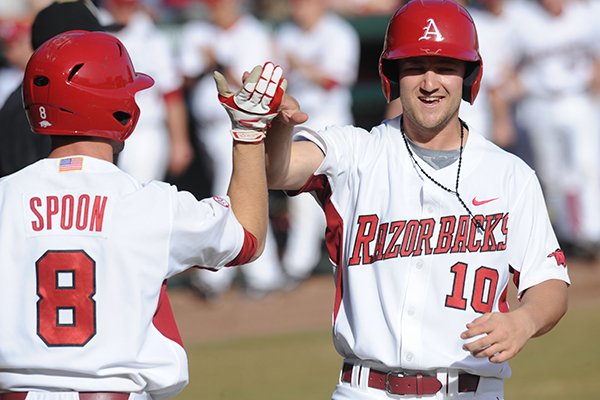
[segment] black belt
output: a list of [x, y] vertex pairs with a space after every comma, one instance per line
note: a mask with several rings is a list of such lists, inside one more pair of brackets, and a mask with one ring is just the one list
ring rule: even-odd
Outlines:
[[[406, 376], [393, 372], [386, 372], [370, 369], [368, 380], [369, 387], [387, 391], [388, 393], [398, 395], [424, 395], [435, 394], [442, 388], [442, 384], [436, 377], [422, 374], [418, 374]], [[467, 392], [476, 392], [480, 378], [476, 375], [465, 373], [460, 373], [458, 377], [458, 392], [462, 393]], [[353, 365], [344, 362], [341, 378], [343, 382], [351, 383]]]
[[[128, 400], [130, 393], [106, 392], [79, 392], [79, 400]], [[28, 392], [12, 392], [8, 393], [0, 393], [0, 400], [24, 400], [27, 396]]]

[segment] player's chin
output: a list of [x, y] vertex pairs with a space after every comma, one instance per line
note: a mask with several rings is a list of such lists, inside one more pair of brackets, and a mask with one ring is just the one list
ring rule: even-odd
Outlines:
[[445, 127], [449, 120], [450, 113], [440, 109], [433, 110], [425, 110], [425, 112], [422, 112], [419, 119], [420, 119], [419, 123], [423, 128], [434, 131], [440, 131]]

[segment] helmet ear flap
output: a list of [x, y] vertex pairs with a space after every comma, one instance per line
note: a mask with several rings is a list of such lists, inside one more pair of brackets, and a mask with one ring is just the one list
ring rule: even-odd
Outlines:
[[463, 91], [462, 98], [472, 105], [478, 93], [481, 81], [482, 73], [483, 68], [482, 63], [467, 63], [467, 68], [464, 79], [463, 84]]
[[397, 62], [394, 60], [390, 60], [380, 59], [380, 75], [383, 93], [388, 103], [395, 99], [399, 97], [399, 85], [397, 77], [398, 73], [397, 68]]

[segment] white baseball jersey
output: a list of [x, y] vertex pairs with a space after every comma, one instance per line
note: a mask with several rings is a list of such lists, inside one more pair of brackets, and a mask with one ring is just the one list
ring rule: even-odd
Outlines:
[[516, 56], [519, 78], [526, 93], [516, 109], [516, 123], [528, 134], [533, 153], [533, 161], [545, 190], [546, 198], [557, 233], [561, 239], [573, 243], [596, 243], [600, 241], [600, 226], [597, 222], [600, 218], [600, 163], [598, 157], [600, 146], [600, 117], [590, 90], [594, 69], [600, 61], [600, 47], [594, 33], [597, 24], [592, 9], [579, 1], [562, 1], [563, 11], [559, 16], [552, 14], [536, 2], [517, 2], [514, 6], [519, 8], [512, 33], [513, 47]]
[[537, 2], [518, 2], [513, 5], [513, 31], [511, 37], [515, 54], [518, 58], [520, 79], [528, 95], [544, 98], [550, 98], [584, 92], [588, 89], [592, 78], [594, 60], [600, 56], [598, 45], [594, 38], [595, 24], [591, 9], [582, 2], [572, 1], [564, 1], [562, 15], [556, 16], [546, 10]]
[[[183, 83], [183, 78], [178, 68], [175, 51], [167, 35], [156, 26], [149, 15], [138, 10], [124, 28], [114, 33], [125, 45], [137, 71], [143, 72], [153, 77], [155, 84], [149, 89], [136, 93], [136, 101], [141, 111], [140, 116], [133, 135], [127, 141], [124, 149], [120, 154], [118, 160], [119, 167], [136, 178], [141, 182], [147, 182], [154, 179], [159, 180], [164, 179], [167, 172], [169, 157], [170, 136], [167, 125], [167, 107], [165, 98], [182, 89]], [[109, 17], [103, 14], [106, 22], [110, 21]]]
[[[359, 61], [360, 47], [358, 34], [349, 23], [334, 13], [327, 13], [309, 30], [304, 29], [295, 23], [289, 22], [282, 25], [277, 34], [278, 49], [282, 57], [281, 62], [287, 72], [288, 85], [287, 92], [298, 100], [304, 110], [310, 117], [303, 126], [313, 129], [320, 129], [330, 125], [344, 125], [353, 123], [351, 86], [356, 82]], [[318, 263], [322, 253], [321, 248], [325, 223], [322, 212], [309, 194], [290, 198], [288, 204], [289, 225], [285, 249], [282, 260], [288, 274], [297, 278], [305, 278]], [[302, 70], [285, 65], [289, 56], [305, 64], [310, 64], [329, 77], [329, 82], [322, 86], [308, 78]], [[335, 44], [331, 44], [334, 37]]]
[[[209, 47], [214, 54], [217, 64], [228, 69], [233, 76], [241, 79], [244, 72], [273, 59], [272, 42], [269, 29], [251, 14], [242, 14], [234, 25], [225, 29], [213, 23], [202, 21], [191, 21], [183, 26], [180, 38], [181, 66], [184, 76], [195, 77], [205, 72], [193, 88], [190, 96], [191, 112], [197, 123], [197, 137], [208, 153], [212, 166], [212, 193], [219, 194], [226, 193], [232, 171], [231, 150], [232, 143], [230, 118], [219, 101], [212, 71], [206, 72], [208, 62], [203, 51]], [[270, 290], [280, 287], [283, 277], [277, 251], [277, 243], [270, 227], [266, 236], [265, 249], [260, 258], [238, 271], [244, 274], [245, 282], [248, 286], [262, 290]], [[233, 282], [237, 271], [230, 269], [223, 269], [217, 273], [201, 270], [194, 272], [200, 285], [218, 293], [223, 293]], [[237, 90], [235, 83], [229, 82], [229, 86], [233, 91]]]
[[4, 104], [13, 91], [19, 86], [23, 79], [23, 71], [16, 68], [10, 67], [0, 68], [0, 109]]
[[[298, 134], [319, 146], [325, 154], [324, 162], [300, 191], [314, 191], [320, 200], [327, 219], [327, 242], [330, 256], [336, 268], [336, 294], [334, 312], [334, 342], [338, 353], [348, 360], [366, 360], [390, 369], [429, 370], [440, 368], [454, 368], [482, 376], [505, 378], [511, 374], [508, 363], [494, 364], [488, 360], [475, 358], [462, 348], [464, 342], [459, 336], [469, 322], [487, 312], [508, 310], [506, 295], [511, 273], [514, 269], [519, 292], [548, 279], [569, 281], [564, 258], [551, 227], [540, 188], [534, 172], [525, 163], [473, 132], [469, 132], [462, 158], [459, 193], [484, 229], [479, 230], [455, 195], [447, 192], [422, 175], [410, 158], [396, 117], [369, 131], [354, 127], [332, 127], [320, 132], [303, 131]], [[449, 188], [455, 188], [458, 161], [437, 171], [415, 155], [422, 168], [439, 183]]]
[[[351, 124], [353, 120], [351, 103], [352, 99], [350, 88], [356, 82], [359, 61], [360, 47], [358, 34], [349, 23], [333, 13], [326, 13], [312, 29], [308, 31], [291, 22], [285, 23], [278, 32], [277, 38], [278, 50], [282, 53], [284, 65], [288, 54], [303, 63], [310, 63], [331, 78], [330, 84], [324, 87], [315, 83], [299, 70], [292, 67], [287, 67], [289, 85], [287, 91], [299, 101], [303, 109], [311, 117], [305, 125], [313, 129], [319, 129], [328, 125], [338, 125]], [[332, 38], [336, 39], [332, 45]]]
[[44, 159], [0, 181], [0, 253], [2, 257], [0, 270], [0, 317], [0, 391], [90, 391], [147, 392], [155, 398], [172, 397], [184, 387], [188, 379], [186, 354], [180, 342], [172, 316], [157, 312], [161, 287], [166, 279], [194, 265], [220, 268], [247, 251], [244, 230], [235, 217], [225, 198], [216, 198], [197, 201], [190, 193], [177, 191], [175, 187], [155, 181], [143, 186], [111, 163], [90, 157], [72, 157], [64, 159]]
[[[207, 61], [202, 50], [209, 47], [213, 53], [217, 64], [229, 69], [232, 76], [241, 78], [244, 72], [251, 71], [254, 66], [263, 64], [273, 59], [273, 45], [270, 32], [264, 24], [251, 15], [242, 15], [235, 24], [227, 29], [221, 28], [214, 24], [201, 21], [192, 21], [183, 26], [180, 40], [181, 68], [184, 75], [194, 77], [202, 73], [206, 69]], [[191, 99], [191, 111], [194, 117], [203, 124], [213, 125], [218, 124], [226, 127], [213, 134], [220, 136], [230, 129], [230, 121], [228, 115], [224, 112], [216, 94], [215, 83], [211, 72], [200, 79], [193, 89]], [[236, 88], [230, 83], [231, 89]]]
[[470, 127], [485, 135], [492, 135], [493, 118], [488, 91], [503, 86], [508, 78], [507, 73], [514, 62], [510, 40], [510, 33], [512, 29], [513, 13], [514, 8], [511, 2], [506, 2], [501, 15], [496, 15], [488, 11], [473, 7], [469, 9], [476, 26], [479, 44], [479, 49], [484, 65], [484, 71], [476, 102], [473, 104], [463, 101], [460, 108], [460, 116], [463, 120], [468, 121]]

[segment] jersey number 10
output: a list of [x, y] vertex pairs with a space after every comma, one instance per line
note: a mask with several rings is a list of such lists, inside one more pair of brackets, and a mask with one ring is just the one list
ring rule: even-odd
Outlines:
[[[481, 313], [491, 312], [493, 307], [493, 303], [496, 293], [499, 275], [497, 270], [485, 267], [481, 267], [475, 271], [475, 281], [473, 287], [473, 292], [471, 298], [471, 306], [474, 311]], [[467, 264], [459, 262], [451, 266], [451, 271], [454, 275], [454, 279], [452, 293], [446, 296], [446, 307], [448, 307], [465, 310], [467, 306], [467, 298], [464, 297], [465, 283], [467, 272]]]

